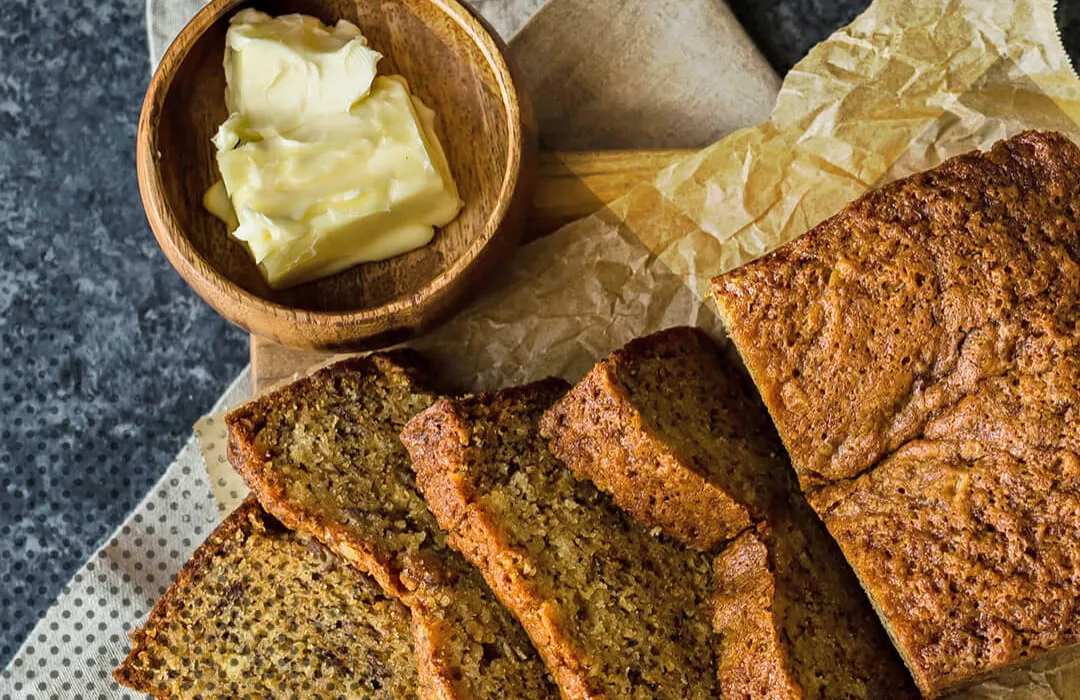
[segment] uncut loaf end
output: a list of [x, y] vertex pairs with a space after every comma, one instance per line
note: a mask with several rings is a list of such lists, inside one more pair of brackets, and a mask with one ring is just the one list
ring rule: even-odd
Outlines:
[[712, 281], [713, 292], [729, 330], [772, 415], [809, 501], [839, 544], [925, 696], [937, 697], [1080, 644], [1080, 581], [1076, 566], [1080, 553], [1080, 147], [1059, 133], [1029, 131], [876, 189], [788, 245]]

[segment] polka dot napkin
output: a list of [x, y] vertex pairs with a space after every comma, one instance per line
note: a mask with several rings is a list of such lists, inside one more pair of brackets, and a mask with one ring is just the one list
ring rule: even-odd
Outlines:
[[224, 520], [227, 515], [240, 506], [248, 492], [248, 488], [242, 478], [232, 467], [227, 458], [227, 433], [223, 413], [205, 416], [195, 425], [195, 435], [204, 463], [209, 487], [212, 494], [218, 514], [219, 520]]
[[[154, 488], [106, 544], [78, 571], [31, 633], [0, 678], [0, 700], [96, 700], [145, 697], [117, 685], [110, 675], [129, 651], [128, 632], [143, 622], [152, 606], [194, 550], [221, 520], [197, 440], [193, 435]], [[249, 398], [250, 376], [245, 369], [211, 411], [219, 414]], [[199, 422], [209, 427], [220, 425], [220, 419]]]

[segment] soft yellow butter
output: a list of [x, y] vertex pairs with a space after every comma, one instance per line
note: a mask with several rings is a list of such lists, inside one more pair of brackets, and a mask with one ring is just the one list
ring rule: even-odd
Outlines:
[[378, 54], [369, 49], [356, 27], [343, 21], [331, 30], [314, 18], [296, 15], [273, 18], [254, 10], [245, 10], [234, 16], [228, 33], [225, 62], [228, 85], [225, 99], [231, 114], [215, 136], [218, 164], [233, 213], [222, 205], [220, 192], [208, 191], [203, 205], [228, 223], [234, 237], [246, 244], [271, 287], [282, 288], [330, 275], [361, 262], [386, 259], [423, 246], [432, 239], [435, 227], [447, 224], [462, 207], [443, 151], [433, 132], [434, 114], [409, 93], [407, 83], [398, 76], [374, 77]]
[[203, 206], [208, 212], [225, 222], [229, 231], [234, 231], [239, 225], [227, 191], [222, 180], [218, 180], [215, 184], [208, 188], [203, 197]]

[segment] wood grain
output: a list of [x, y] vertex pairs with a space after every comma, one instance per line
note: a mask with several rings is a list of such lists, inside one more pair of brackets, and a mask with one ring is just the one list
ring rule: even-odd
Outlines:
[[[625, 194], [636, 185], [653, 179], [659, 170], [690, 155], [693, 151], [669, 150], [665, 151], [621, 151], [565, 153], [541, 153], [533, 213], [527, 225], [527, 236], [534, 238], [551, 233], [569, 221], [588, 215]], [[257, 394], [307, 373], [316, 367], [342, 356], [332, 353], [307, 351], [283, 346], [271, 340], [252, 335], [251, 340], [251, 377], [253, 394]]]
[[137, 159], [141, 194], [152, 230], [173, 266], [212, 307], [245, 329], [292, 346], [327, 349], [375, 347], [401, 341], [432, 326], [458, 307], [485, 272], [511, 255], [521, 236], [535, 180], [536, 134], [530, 103], [516, 87], [505, 47], [485, 25], [455, 0], [264, 0], [255, 6], [272, 14], [302, 12], [332, 23], [341, 17], [355, 23], [383, 57], [379, 73], [404, 75], [413, 90], [437, 115], [436, 127], [465, 204], [459, 218], [439, 231], [429, 246], [386, 261], [363, 264], [328, 278], [277, 292], [268, 287], [245, 249], [226, 234], [225, 226], [201, 207], [202, 193], [218, 178], [211, 136], [225, 117], [222, 59], [228, 19], [244, 0], [212, 0], [185, 28], [167, 51], [148, 89], [139, 122]]
[[691, 155], [694, 150], [669, 150], [599, 151], [540, 153], [538, 179], [532, 210], [526, 225], [526, 238], [530, 240], [552, 232], [569, 222], [591, 214], [601, 207], [624, 195], [638, 184], [652, 180], [660, 170]]

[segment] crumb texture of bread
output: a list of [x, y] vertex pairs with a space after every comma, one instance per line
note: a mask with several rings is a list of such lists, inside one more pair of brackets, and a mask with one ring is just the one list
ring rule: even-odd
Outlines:
[[437, 399], [417, 354], [400, 351], [347, 359], [242, 406], [227, 415], [230, 459], [264, 507], [289, 527], [315, 537], [360, 570], [371, 574], [389, 594], [405, 603], [411, 611], [421, 695], [428, 698], [457, 699], [553, 697], [556, 692], [548, 674], [518, 622], [497, 600], [477, 571], [447, 545], [445, 535], [417, 491], [408, 456], [398, 437], [407, 420]]
[[981, 453], [976, 445], [922, 441], [909, 444], [865, 476], [819, 490], [811, 499], [881, 613], [921, 688], [928, 696], [945, 694], [1043, 653], [1080, 643], [1080, 471], [1080, 461], [1074, 453], [1064, 452], [1052, 460], [1027, 464], [1000, 452]]
[[811, 700], [831, 698], [851, 700], [913, 700], [920, 696], [841, 552], [807, 504], [794, 494], [788, 508], [734, 539], [714, 561], [714, 628], [721, 638], [718, 676], [723, 698], [735, 700]]
[[540, 432], [549, 439], [552, 452], [568, 464], [578, 477], [592, 481], [643, 524], [662, 527], [668, 534], [705, 552], [725, 542], [760, 520], [793, 486], [787, 457], [762, 402], [740, 369], [729, 366], [715, 342], [699, 328], [677, 327], [635, 340], [596, 365], [581, 382], [543, 416]]
[[359, 572], [315, 542], [296, 535], [271, 518], [252, 500], [228, 517], [200, 547], [152, 611], [147, 622], [132, 634], [133, 648], [121, 667], [113, 673], [119, 683], [156, 697], [176, 700], [200, 698], [339, 698], [379, 700], [412, 700], [417, 694], [417, 671], [413, 653], [408, 609], [386, 596], [374, 580]]
[[713, 290], [729, 330], [772, 415], [805, 492], [854, 569], [925, 696], [936, 697], [1080, 642], [1079, 562], [1080, 359], [1080, 148], [1058, 133], [1023, 132], [982, 153], [967, 154], [867, 194], [801, 238], [755, 262], [713, 280]]
[[710, 615], [709, 557], [642, 527], [590, 482], [579, 479], [550, 453], [537, 425], [543, 412], [569, 388], [565, 382], [552, 379], [516, 388], [454, 400], [441, 400], [411, 421], [401, 436], [411, 455], [421, 489], [443, 527], [450, 531], [449, 541], [481, 570], [492, 588], [522, 622], [567, 699], [596, 698], [647, 700], [717, 698], [715, 644]]
[[957, 157], [932, 170], [895, 182], [867, 194], [802, 237], [759, 260], [714, 279], [713, 290], [729, 330], [776, 423], [805, 490], [858, 475], [910, 440], [964, 427], [970, 436], [1024, 460], [1041, 459], [1047, 448], [1080, 452], [1080, 416], [1076, 415], [1080, 390], [1080, 329], [1080, 149], [1061, 134], [1027, 132], [995, 145], [991, 151]]

